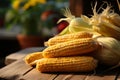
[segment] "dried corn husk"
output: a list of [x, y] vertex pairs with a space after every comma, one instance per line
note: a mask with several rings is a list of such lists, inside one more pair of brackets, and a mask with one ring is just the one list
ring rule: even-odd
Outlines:
[[[82, 18], [83, 20], [87, 22], [94, 27], [92, 27], [93, 29], [93, 30], [103, 35], [103, 36], [112, 37], [116, 38], [116, 39], [120, 40], [120, 15], [114, 12], [114, 9], [113, 11], [112, 6], [107, 3], [106, 4], [104, 3], [103, 5], [107, 6], [107, 7], [103, 9], [102, 6], [97, 10], [96, 11], [97, 4], [98, 3], [96, 3], [93, 9], [93, 16], [91, 18], [87, 18], [89, 17], [83, 15]], [[99, 10], [104, 10], [100, 13], [99, 14]]]
[[107, 65], [117, 65], [120, 61], [120, 42], [114, 38], [110, 37], [99, 37], [95, 40], [97, 40], [101, 46], [95, 53], [94, 57], [100, 61], [100, 63]]

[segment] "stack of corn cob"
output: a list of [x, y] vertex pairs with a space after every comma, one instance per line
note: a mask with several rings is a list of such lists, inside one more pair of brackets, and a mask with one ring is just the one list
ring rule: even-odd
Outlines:
[[[85, 72], [94, 70], [97, 66], [97, 62], [105, 63], [107, 65], [114, 65], [118, 63], [119, 63], [120, 57], [119, 51], [120, 49], [120, 15], [117, 14], [113, 12], [111, 12], [111, 6], [107, 6], [107, 8], [103, 10], [103, 12], [99, 14], [97, 13], [96, 8], [97, 3], [93, 9], [93, 11], [94, 15], [90, 18], [84, 15], [82, 15], [81, 14], [81, 18], [76, 18], [71, 14], [69, 10], [66, 13], [65, 11], [65, 16], [68, 18], [62, 19], [59, 20], [65, 20], [72, 24], [65, 28], [60, 35], [54, 37], [49, 39], [46, 43], [45, 41], [45, 46], [47, 46], [48, 47], [41, 52], [38, 52], [32, 53], [26, 56], [25, 58], [25, 62], [31, 66], [36, 65], [36, 67], [39, 71], [44, 72]], [[85, 22], [84, 21], [84, 26], [82, 25], [83, 21], [80, 19], [82, 18]], [[98, 37], [102, 35], [104, 37]], [[95, 51], [94, 57], [93, 55], [94, 51]], [[86, 22], [87, 24], [87, 26], [85, 26]], [[92, 56], [88, 55], [91, 54], [92, 54]], [[99, 36], [98, 34], [99, 32]]]
[[88, 32], [82, 31], [80, 32], [79, 32], [57, 36], [54, 37], [49, 39], [45, 44], [48, 47], [41, 52], [38, 52], [32, 53], [26, 56], [25, 58], [25, 62], [30, 65], [36, 65], [36, 68], [41, 72], [86, 72], [94, 70], [97, 66], [97, 60], [92, 57], [83, 55], [86, 54], [96, 50], [99, 46], [99, 44], [91, 37], [94, 35]]

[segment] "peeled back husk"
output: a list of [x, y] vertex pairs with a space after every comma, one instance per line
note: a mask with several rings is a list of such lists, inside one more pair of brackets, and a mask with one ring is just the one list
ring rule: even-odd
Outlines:
[[100, 63], [111, 66], [113, 65], [117, 65], [120, 61], [120, 42], [114, 38], [110, 37], [99, 37], [95, 40], [97, 40], [101, 46], [95, 53], [94, 57], [99, 60]]
[[104, 20], [102, 21], [101, 22], [99, 25], [95, 26], [93, 26], [93, 29], [97, 32], [105, 36], [112, 37], [117, 39], [120, 40], [120, 28], [119, 27], [114, 25], [114, 24], [107, 22], [105, 22]]
[[[91, 18], [87, 18], [89, 17], [83, 15], [82, 19], [83, 17], [83, 21], [84, 20], [90, 24], [91, 25], [92, 25], [93, 30], [99, 33], [104, 36], [108, 37], [112, 37], [117, 39], [120, 40], [120, 15], [114, 12], [114, 9], [113, 11], [112, 6], [107, 3], [108, 4], [104, 3], [103, 5], [107, 7], [105, 8], [102, 7], [102, 6], [97, 10], [96, 11], [97, 4], [98, 3], [96, 3], [93, 9], [93, 16]], [[101, 11], [101, 12], [98, 11], [102, 10]]]

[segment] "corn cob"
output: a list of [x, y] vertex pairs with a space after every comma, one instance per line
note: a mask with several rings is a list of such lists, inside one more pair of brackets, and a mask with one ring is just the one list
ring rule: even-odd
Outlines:
[[36, 59], [37, 60], [43, 58], [42, 53], [43, 52], [33, 52], [35, 53], [31, 53], [26, 56], [25, 55], [24, 61], [25, 59], [26, 64], [28, 64], [32, 66], [36, 64], [34, 63]]
[[49, 39], [48, 42], [45, 42], [45, 46], [50, 46], [54, 45], [58, 43], [62, 43], [63, 42], [72, 40], [82, 38], [91, 38], [92, 36], [92, 34], [88, 32], [82, 31], [80, 32], [78, 32], [64, 35], [60, 36], [56, 36], [52, 38]]
[[96, 60], [92, 57], [78, 56], [76, 57], [66, 57], [52, 58], [43, 58], [39, 60], [38, 61], [36, 65], [37, 70], [39, 70], [41, 72], [86, 72], [91, 71], [95, 69], [97, 65], [97, 60]]
[[80, 39], [76, 39], [74, 40], [61, 43], [51, 46], [50, 46], [43, 50], [43, 56], [47, 58], [53, 57], [57, 57], [70, 56], [74, 56], [86, 53], [93, 51], [96, 49], [97, 49], [98, 45], [96, 41], [91, 38], [84, 38]]

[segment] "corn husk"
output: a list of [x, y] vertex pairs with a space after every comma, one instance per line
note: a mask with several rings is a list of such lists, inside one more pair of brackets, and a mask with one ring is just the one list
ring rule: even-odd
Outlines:
[[[103, 5], [97, 10], [96, 11], [97, 4], [98, 3], [96, 3], [93, 9], [93, 16], [90, 18], [86, 17], [88, 16], [83, 15], [82, 19], [83, 17], [83, 21], [84, 20], [90, 24], [91, 25], [92, 25], [93, 30], [99, 33], [104, 36], [116, 38], [116, 39], [120, 40], [120, 15], [114, 12], [114, 9], [113, 11], [112, 6], [107, 3], [103, 3]], [[102, 8], [102, 6], [108, 6], [106, 8]], [[98, 12], [101, 10], [102, 10], [102, 12]]]
[[113, 37], [119, 40], [120, 40], [120, 27], [117, 25], [120, 25], [120, 21], [116, 19], [119, 19], [120, 17], [120, 16], [111, 9], [111, 6], [107, 6], [103, 11], [102, 13], [98, 15], [98, 21], [96, 22], [99, 22], [95, 24], [94, 22], [93, 27], [93, 29], [98, 32], [105, 36], [108, 36]]
[[103, 64], [111, 66], [109, 65], [113, 66], [111, 65], [117, 65], [120, 61], [120, 42], [114, 38], [110, 37], [99, 37], [95, 39], [99, 42], [99, 43], [101, 46], [95, 53], [94, 57], [99, 60], [99, 62]]
[[58, 35], [62, 35], [67, 34], [74, 33], [82, 31], [88, 31], [94, 33], [95, 31], [94, 32], [91, 25], [90, 25], [81, 18], [83, 16], [79, 17], [74, 17], [76, 16], [72, 15], [70, 10], [68, 9], [70, 8], [65, 8], [67, 9], [64, 9], [63, 13], [64, 11], [63, 15], [67, 18], [62, 18], [58, 20], [58, 23], [62, 21], [67, 21], [69, 24], [65, 29], [58, 34]]

